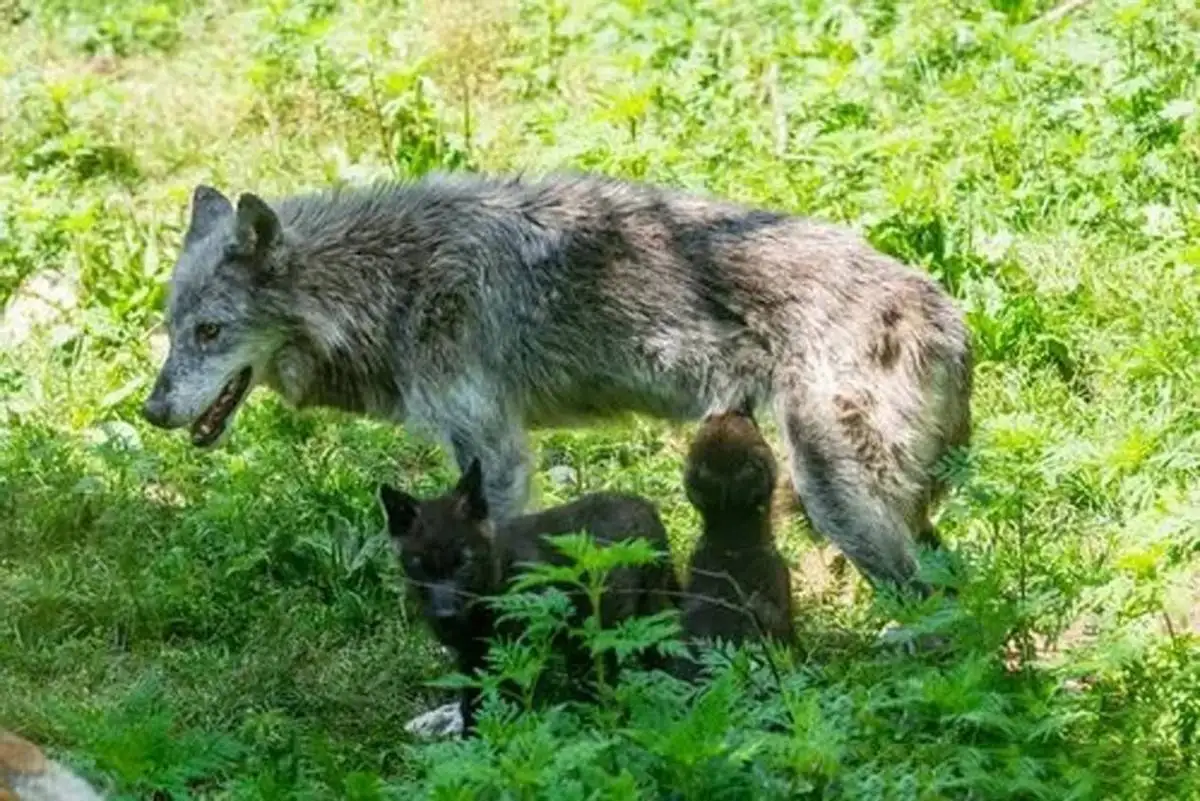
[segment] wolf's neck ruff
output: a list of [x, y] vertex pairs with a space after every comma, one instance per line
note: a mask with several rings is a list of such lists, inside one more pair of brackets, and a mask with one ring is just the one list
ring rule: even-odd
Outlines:
[[409, 365], [438, 344], [438, 338], [453, 333], [452, 315], [462, 312], [461, 277], [441, 284], [432, 272], [442, 234], [430, 229], [421, 187], [386, 183], [366, 189], [305, 195], [282, 200], [277, 205], [283, 239], [275, 256], [277, 272], [288, 277], [279, 290], [287, 293], [287, 333], [266, 380], [297, 407], [325, 406], [399, 422], [406, 418], [405, 391], [414, 374]]

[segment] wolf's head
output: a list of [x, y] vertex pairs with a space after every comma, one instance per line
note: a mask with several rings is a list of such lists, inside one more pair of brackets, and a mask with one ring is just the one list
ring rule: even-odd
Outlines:
[[426, 618], [434, 622], [451, 620], [460, 616], [472, 599], [495, 591], [495, 569], [487, 503], [483, 493], [481, 465], [476, 458], [453, 489], [440, 497], [422, 501], [387, 484], [379, 487], [379, 500], [385, 512], [388, 530], [394, 549], [404, 569], [412, 597], [418, 601]]
[[199, 446], [213, 445], [222, 435], [241, 404], [284, 342], [287, 298], [281, 285], [283, 233], [276, 213], [254, 194], [241, 194], [236, 207], [216, 189], [198, 185], [193, 194], [191, 217], [181, 252], [172, 275], [166, 319], [171, 350], [143, 407], [144, 418], [161, 428], [191, 427], [192, 442]]
[[777, 468], [773, 453], [762, 435], [749, 406], [710, 414], [703, 421], [691, 445], [685, 466], [684, 483], [688, 500], [703, 514], [716, 514], [752, 509], [765, 510], [773, 494]]

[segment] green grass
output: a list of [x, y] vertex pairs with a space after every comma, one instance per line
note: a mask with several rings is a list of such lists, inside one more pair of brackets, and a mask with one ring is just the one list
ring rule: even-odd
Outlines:
[[[0, 303], [21, 296], [31, 277], [61, 270], [75, 285], [78, 305], [29, 337], [0, 348], [0, 723], [34, 737], [118, 796], [132, 798], [882, 798], [1200, 798], [1200, 70], [1200, 10], [1188, 0], [1096, 0], [1055, 25], [1037, 22], [1042, 0], [755, 0], [398, 2], [108, 0], [0, 1]], [[769, 693], [733, 670], [684, 711], [639, 706], [655, 694], [633, 686], [623, 722], [530, 715], [473, 744], [414, 745], [402, 724], [441, 696], [426, 684], [446, 671], [444, 658], [404, 610], [372, 492], [381, 478], [432, 493], [454, 478], [445, 455], [399, 430], [325, 413], [293, 413], [265, 393], [252, 399], [227, 447], [209, 454], [143, 424], [136, 411], [156, 368], [152, 336], [192, 187], [199, 181], [269, 195], [380, 175], [411, 176], [435, 168], [542, 171], [576, 167], [697, 189], [856, 225], [879, 247], [931, 272], [962, 302], [977, 340], [976, 435], [970, 455], [948, 467], [955, 483], [940, 528], [972, 572], [958, 611], [907, 620], [944, 632], [956, 646], [943, 658], [894, 655], [870, 644], [893, 610], [829, 567], [834, 552], [791, 522], [783, 538], [796, 567], [803, 649]], [[539, 464], [572, 463], [586, 488], [632, 489], [656, 500], [682, 549], [697, 527], [678, 484], [685, 429], [643, 422], [538, 435]], [[763, 716], [779, 712], [783, 732], [766, 732]], [[542, 482], [545, 503], [572, 494]]]

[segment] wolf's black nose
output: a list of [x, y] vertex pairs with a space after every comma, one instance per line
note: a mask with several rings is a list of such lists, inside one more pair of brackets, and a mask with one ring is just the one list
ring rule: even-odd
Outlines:
[[152, 394], [144, 403], [142, 409], [142, 415], [148, 422], [157, 427], [162, 428], [167, 428], [169, 419], [169, 411], [166, 403], [160, 398], [156, 394]]

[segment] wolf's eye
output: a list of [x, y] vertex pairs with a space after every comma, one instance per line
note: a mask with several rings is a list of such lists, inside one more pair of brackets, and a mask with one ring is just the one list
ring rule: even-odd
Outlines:
[[216, 323], [199, 323], [196, 328], [196, 337], [199, 342], [204, 343], [209, 343], [216, 339], [220, 332], [220, 328]]

